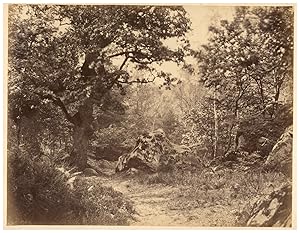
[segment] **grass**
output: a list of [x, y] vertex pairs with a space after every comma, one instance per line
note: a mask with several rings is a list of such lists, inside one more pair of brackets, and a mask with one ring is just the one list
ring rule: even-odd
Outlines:
[[257, 198], [270, 193], [273, 190], [280, 187], [289, 180], [289, 179], [280, 172], [272, 171], [267, 172], [260, 169], [251, 169], [247, 171], [227, 169], [225, 168], [216, 172], [213, 172], [208, 169], [200, 170], [192, 172], [189, 171], [175, 170], [167, 172], [160, 172], [151, 176], [147, 176], [145, 175], [139, 176], [139, 182], [146, 184], [162, 184], [164, 185], [178, 187], [180, 191], [174, 196], [173, 201], [169, 203], [169, 208], [172, 209], [189, 210], [197, 208], [212, 208], [217, 206], [222, 207], [228, 212], [228, 217], [234, 217], [237, 226], [244, 226], [247, 218], [251, 210], [252, 205]]
[[102, 186], [101, 181], [97, 180], [97, 178], [92, 178], [88, 179], [84, 178], [85, 179], [79, 179], [76, 186], [76, 195], [81, 207], [83, 208], [82, 224], [87, 225], [128, 225], [128, 220], [133, 219], [132, 215], [135, 213], [132, 203], [124, 197], [122, 193], [115, 191], [112, 187], [108, 187]]
[[96, 179], [88, 179], [84, 177], [78, 177], [74, 183], [74, 187], [72, 190], [67, 184], [68, 178], [56, 169], [56, 165], [48, 160], [43, 160], [42, 158], [37, 161], [24, 157], [16, 157], [8, 161], [8, 221], [8, 225], [58, 225], [62, 224], [119, 225], [127, 225], [132, 216], [135, 212], [131, 203], [120, 193], [111, 188], [103, 187], [100, 181]]

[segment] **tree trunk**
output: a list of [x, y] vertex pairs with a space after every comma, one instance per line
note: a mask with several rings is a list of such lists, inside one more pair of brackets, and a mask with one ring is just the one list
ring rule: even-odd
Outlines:
[[73, 142], [73, 148], [70, 159], [71, 165], [76, 167], [80, 170], [82, 170], [87, 167], [87, 154], [89, 147], [89, 140], [93, 133], [92, 125], [93, 119], [93, 105], [91, 100], [87, 99], [79, 108], [78, 112], [74, 115]]
[[218, 119], [216, 103], [216, 91], [214, 91], [213, 109], [214, 111], [214, 153], [213, 155], [215, 159], [217, 157], [218, 143], [219, 136], [218, 135]]
[[262, 105], [261, 109], [263, 109], [262, 114], [264, 118], [266, 114], [265, 107], [266, 109], [265, 97], [263, 87], [262, 81], [263, 80], [259, 79], [259, 90], [261, 99], [261, 103]]
[[239, 138], [241, 134], [240, 129], [239, 131], [240, 123], [240, 119], [239, 104], [239, 100], [241, 99], [237, 99], [235, 102], [234, 117], [234, 123], [232, 128], [235, 128], [234, 137], [234, 150], [237, 151], [239, 142]]
[[273, 118], [278, 108], [278, 103], [280, 95], [281, 85], [281, 83], [278, 83], [278, 85], [276, 85], [274, 89], [275, 89], [275, 94], [273, 98], [274, 99], [273, 108], [270, 114], [271, 116], [271, 118]]

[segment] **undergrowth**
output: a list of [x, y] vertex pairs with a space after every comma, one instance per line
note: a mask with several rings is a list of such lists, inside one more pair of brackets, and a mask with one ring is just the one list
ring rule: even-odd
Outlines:
[[151, 185], [160, 184], [168, 186], [178, 187], [180, 191], [176, 193], [169, 204], [170, 209], [190, 210], [194, 208], [207, 208], [215, 206], [220, 206], [226, 209], [229, 215], [235, 219], [237, 226], [245, 224], [244, 222], [251, 210], [251, 206], [257, 198], [268, 194], [277, 188], [281, 187], [284, 183], [288, 182], [288, 178], [280, 172], [274, 171], [265, 171], [262, 169], [251, 169], [246, 171], [240, 170], [235, 170], [224, 168], [224, 169], [214, 172], [210, 169], [199, 170], [193, 172], [186, 170], [174, 170], [167, 172], [159, 172], [150, 176], [142, 175], [138, 178], [140, 183]]
[[103, 187], [99, 181], [95, 178], [91, 180], [83, 177], [78, 177], [74, 183], [74, 187], [72, 190], [67, 184], [67, 178], [64, 174], [57, 170], [55, 164], [46, 159], [29, 159], [27, 156], [10, 157], [8, 161], [8, 188], [7, 221], [8, 225], [26, 225], [75, 224], [118, 225], [127, 225], [129, 220], [134, 212], [132, 205], [129, 201], [124, 198], [122, 194], [116, 191], [111, 188]]

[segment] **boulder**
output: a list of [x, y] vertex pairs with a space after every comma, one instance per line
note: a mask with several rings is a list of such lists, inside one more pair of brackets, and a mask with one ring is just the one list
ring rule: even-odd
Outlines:
[[262, 156], [266, 158], [268, 154], [269, 154], [273, 147], [276, 142], [276, 141], [273, 140], [266, 137], [259, 137], [257, 143], [256, 148], [258, 153]]
[[242, 151], [246, 150], [247, 146], [247, 142], [245, 138], [245, 136], [243, 136], [242, 134], [238, 136], [236, 140], [236, 150], [241, 151]]
[[150, 172], [156, 172], [161, 165], [167, 164], [167, 163], [190, 150], [189, 148], [185, 146], [177, 145], [169, 141], [169, 140], [166, 136], [164, 131], [160, 129], [149, 133], [145, 133], [138, 138], [135, 146], [131, 152], [127, 154], [122, 155], [119, 159], [116, 168], [116, 172], [120, 172], [133, 168]]
[[268, 156], [266, 161], [265, 164], [266, 167], [278, 170], [290, 177], [292, 176], [292, 159], [293, 137], [293, 127], [292, 125], [286, 129], [277, 142]]
[[91, 168], [85, 168], [83, 172], [84, 175], [87, 176], [98, 176], [99, 175], [97, 171]]
[[258, 150], [251, 153], [249, 153], [245, 151], [229, 151], [225, 156], [221, 158], [219, 163], [228, 168], [236, 169], [247, 170], [250, 168], [256, 167], [260, 167], [264, 162], [263, 157], [259, 154]]
[[129, 148], [124, 146], [116, 145], [102, 145], [97, 147], [96, 148], [96, 152], [94, 157], [97, 159], [101, 159], [109, 161], [118, 161], [119, 157], [123, 154], [128, 152], [129, 150]]
[[282, 187], [272, 192], [268, 195], [262, 197], [257, 200], [252, 207], [247, 219], [246, 226], [253, 227], [292, 227], [292, 186], [289, 184], [287, 184]]

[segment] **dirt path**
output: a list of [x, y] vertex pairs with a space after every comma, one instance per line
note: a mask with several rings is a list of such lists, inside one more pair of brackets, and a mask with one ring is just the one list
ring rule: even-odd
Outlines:
[[[188, 207], [183, 209], [177, 208], [176, 203], [178, 203], [178, 196], [183, 195], [179, 188], [175, 187], [160, 185], [162, 184], [145, 185], [138, 182], [134, 179], [126, 178], [114, 178], [105, 178], [103, 184], [112, 187], [116, 190], [123, 193], [127, 198], [131, 200], [138, 214], [135, 216], [135, 220], [130, 221], [130, 225], [135, 226], [232, 226], [234, 218], [227, 208], [216, 205], [209, 206], [205, 208], [196, 208]], [[232, 219], [229, 222], [228, 219]]]
[[133, 180], [117, 178], [118, 179], [107, 179], [104, 185], [113, 187], [117, 191], [122, 192], [125, 196], [133, 202], [134, 207], [137, 212], [135, 219], [131, 221], [130, 225], [137, 226], [177, 226], [181, 224], [183, 220], [178, 217], [178, 211], [172, 211], [168, 210], [168, 205], [172, 200], [172, 196], [179, 190], [176, 188], [163, 186], [161, 185], [144, 185], [140, 184]]

